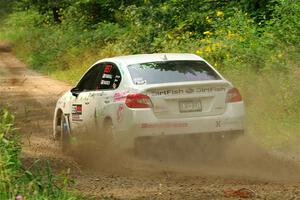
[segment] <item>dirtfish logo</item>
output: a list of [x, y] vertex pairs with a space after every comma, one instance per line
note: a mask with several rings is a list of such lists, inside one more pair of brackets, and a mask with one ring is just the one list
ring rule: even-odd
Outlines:
[[169, 95], [173, 95], [184, 94], [184, 90], [182, 89], [168, 89], [170, 90], [155, 91], [151, 93], [153, 96]]
[[223, 87], [217, 87], [215, 88], [197, 88], [196, 91], [197, 93], [201, 93], [214, 92], [224, 92], [227, 90]]
[[220, 92], [225, 92], [226, 90], [226, 88], [222, 87], [209, 87], [205, 88], [195, 88], [177, 89], [173, 89], [163, 90], [155, 91], [151, 92], [152, 97], [153, 96], [170, 95], [190, 94], [197, 93], [203, 93]]

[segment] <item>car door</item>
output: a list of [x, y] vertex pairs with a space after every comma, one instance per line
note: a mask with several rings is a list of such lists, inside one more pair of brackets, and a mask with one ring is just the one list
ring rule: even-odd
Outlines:
[[78, 95], [72, 103], [71, 108], [71, 115], [70, 119], [71, 123], [71, 127], [73, 131], [88, 132], [90, 128], [91, 122], [92, 118], [93, 120], [95, 103], [92, 98], [95, 93], [96, 88], [97, 90], [97, 81], [99, 78], [102, 72], [101, 64], [96, 64], [90, 68], [82, 78], [79, 82], [76, 87], [75, 86], [77, 92], [78, 90]]
[[102, 70], [99, 78], [97, 81], [96, 91], [93, 92], [90, 96], [90, 102], [93, 102], [93, 105], [95, 105], [94, 116], [94, 120], [95, 128], [97, 129], [102, 127], [103, 121], [105, 117], [110, 116], [113, 111], [115, 114], [114, 107], [114, 95], [119, 86], [121, 82], [121, 74], [116, 64], [111, 62], [103, 62], [105, 63], [101, 63]]

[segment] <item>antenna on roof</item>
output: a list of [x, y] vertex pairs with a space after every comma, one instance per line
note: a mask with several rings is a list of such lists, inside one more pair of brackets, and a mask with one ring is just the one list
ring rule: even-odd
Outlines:
[[166, 57], [166, 53], [163, 57], [163, 60], [166, 61], [168, 60], [167, 55]]

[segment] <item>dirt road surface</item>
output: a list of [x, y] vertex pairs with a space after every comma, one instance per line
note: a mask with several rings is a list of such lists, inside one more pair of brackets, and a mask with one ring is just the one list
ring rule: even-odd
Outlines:
[[96, 166], [91, 167], [76, 158], [62, 155], [57, 143], [52, 138], [52, 124], [53, 112], [56, 100], [65, 91], [72, 87], [65, 83], [37, 73], [29, 69], [12, 54], [8, 52], [0, 52], [0, 106], [10, 108], [16, 115], [16, 121], [22, 135], [23, 147], [23, 162], [30, 163], [37, 159], [50, 161], [54, 171], [58, 173], [64, 170], [70, 169], [71, 174], [75, 181], [73, 188], [88, 196], [98, 199], [109, 196], [119, 199], [241, 199], [241, 193], [233, 192], [243, 188], [251, 199], [267, 199], [290, 200], [300, 199], [300, 174], [299, 163], [293, 160], [273, 155], [255, 143], [252, 137], [244, 137], [232, 145], [224, 157], [216, 162], [204, 163], [200, 161], [196, 155], [184, 160], [173, 160], [169, 158], [143, 161], [133, 157], [115, 156], [105, 161], [99, 161]]

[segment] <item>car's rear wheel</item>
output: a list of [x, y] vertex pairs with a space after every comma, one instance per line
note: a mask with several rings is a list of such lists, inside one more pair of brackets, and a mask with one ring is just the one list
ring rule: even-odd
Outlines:
[[60, 147], [62, 152], [65, 153], [69, 152], [70, 150], [71, 143], [70, 142], [70, 130], [67, 122], [67, 118], [65, 117], [63, 113], [62, 112], [60, 120], [61, 119], [60, 127], [61, 131], [59, 132], [61, 133], [60, 136]]

